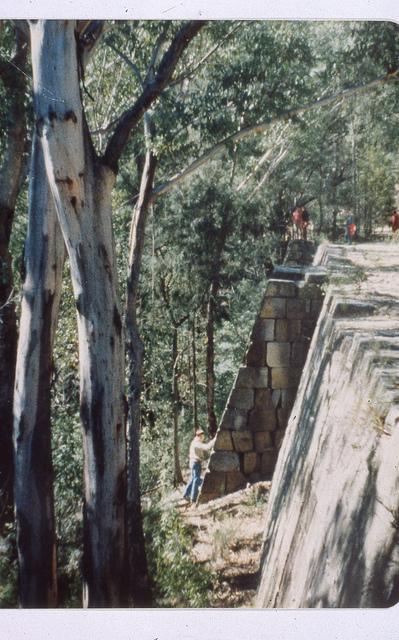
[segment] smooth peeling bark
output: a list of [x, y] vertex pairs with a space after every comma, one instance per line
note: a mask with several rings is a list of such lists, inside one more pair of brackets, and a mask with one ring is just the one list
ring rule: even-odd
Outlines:
[[[145, 549], [141, 507], [140, 486], [140, 401], [142, 374], [143, 346], [137, 321], [137, 299], [141, 264], [149, 205], [149, 195], [152, 188], [157, 161], [150, 148], [148, 147], [142, 172], [139, 197], [133, 216], [130, 237], [129, 272], [128, 271], [125, 317], [126, 339], [126, 350], [128, 369], [128, 412], [127, 435], [128, 448], [127, 499], [127, 519], [130, 599], [135, 606], [151, 606], [152, 598]], [[148, 120], [145, 126], [147, 138], [150, 136]]]
[[19, 562], [20, 604], [24, 607], [54, 607], [57, 603], [56, 555], [50, 420], [50, 384], [52, 368], [52, 350], [58, 315], [65, 250], [51, 195], [47, 184], [41, 146], [36, 139], [33, 146], [29, 204], [29, 221], [25, 253], [26, 277], [23, 285], [14, 400], [15, 492], [15, 507], [17, 527], [17, 542]]
[[95, 157], [84, 118], [80, 94], [77, 52], [73, 21], [34, 21], [30, 23], [36, 126], [42, 145], [48, 179], [69, 257], [78, 319], [81, 418], [83, 431], [85, 499], [84, 514], [83, 602], [85, 606], [94, 607], [124, 606], [126, 602], [126, 446], [124, 396], [124, 338], [117, 291], [117, 275], [112, 227], [111, 194], [115, 179], [115, 174]]
[[93, 190], [90, 195], [86, 190], [87, 202], [91, 199], [96, 218], [92, 229], [88, 229], [86, 237], [95, 238], [95, 242], [78, 245], [78, 270], [74, 275], [76, 300], [78, 315], [81, 419], [83, 428], [85, 495], [84, 524], [84, 602], [86, 606], [122, 606], [126, 604], [126, 549], [125, 545], [126, 487], [126, 447], [124, 383], [124, 337], [118, 299], [116, 293], [116, 270], [111, 222], [111, 206], [110, 197], [114, 176], [104, 176], [104, 167], [97, 166], [93, 176]]
[[[17, 342], [16, 314], [13, 293], [12, 257], [10, 253], [9, 246], [17, 198], [20, 188], [25, 166], [26, 138], [26, 109], [25, 105], [26, 77], [23, 71], [26, 66], [27, 43], [17, 30], [15, 52], [10, 62], [0, 62], [0, 77], [8, 93], [7, 127], [4, 132], [5, 152], [0, 172], [0, 414], [1, 418], [0, 437], [0, 535], [3, 535], [5, 523], [13, 521], [13, 447], [12, 443], [13, 421], [13, 398]], [[14, 64], [23, 72], [16, 74]]]

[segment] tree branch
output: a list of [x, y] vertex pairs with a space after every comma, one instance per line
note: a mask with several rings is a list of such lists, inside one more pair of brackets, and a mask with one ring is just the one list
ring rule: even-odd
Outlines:
[[15, 37], [16, 41], [16, 46], [14, 49], [12, 57], [8, 60], [0, 59], [0, 77], [4, 84], [8, 89], [13, 90], [15, 83], [15, 72], [16, 70], [27, 78], [27, 74], [24, 70], [26, 59], [28, 44], [25, 34], [20, 28], [19, 30], [17, 22], [18, 23], [25, 21], [13, 21], [16, 31]]
[[154, 80], [154, 70], [159, 53], [163, 43], [166, 41], [166, 37], [168, 28], [167, 24], [162, 30], [158, 37], [152, 52], [150, 63], [148, 67], [146, 75], [145, 84]]
[[137, 65], [121, 51], [111, 43], [108, 38], [106, 41], [107, 46], [111, 48], [127, 65], [131, 69], [138, 80], [141, 86], [144, 87], [143, 79], [140, 71]]
[[268, 178], [272, 175], [275, 170], [279, 165], [287, 154], [290, 149], [290, 145], [284, 149], [279, 151], [280, 152], [270, 165], [262, 178], [257, 185], [253, 190], [248, 198], [250, 201], [255, 194], [262, 186]]
[[222, 44], [232, 37], [237, 30], [244, 24], [241, 20], [236, 26], [232, 29], [210, 50], [203, 56], [201, 60], [190, 69], [176, 78], [172, 80], [170, 86], [174, 86], [180, 83], [185, 79], [193, 75], [202, 65], [206, 63], [209, 58], [219, 49]]
[[155, 187], [152, 193], [153, 199], [166, 193], [199, 169], [204, 164], [219, 154], [225, 152], [227, 146], [254, 134], [264, 133], [270, 125], [280, 121], [288, 120], [317, 107], [323, 107], [328, 105], [338, 99], [345, 99], [363, 91], [366, 91], [385, 82], [391, 82], [397, 80], [399, 69], [379, 77], [366, 84], [355, 85], [333, 95], [327, 96], [297, 108], [292, 108], [255, 125], [245, 127], [225, 138], [208, 150], [193, 162], [185, 169], [174, 176], [166, 182]]
[[206, 21], [190, 21], [181, 28], [173, 39], [167, 51], [164, 55], [162, 59], [154, 80], [146, 85], [141, 95], [133, 106], [123, 113], [116, 128], [107, 145], [102, 161], [116, 173], [118, 169], [118, 162], [132, 131], [138, 123], [145, 112], [160, 95], [169, 82], [171, 77], [182, 54], [192, 40], [206, 23]]
[[111, 130], [113, 129], [117, 122], [117, 119], [114, 119], [106, 125], [90, 131], [90, 135], [92, 136], [97, 135], [103, 135], [107, 133]]
[[287, 123], [279, 134], [278, 139], [267, 150], [262, 156], [255, 166], [253, 170], [245, 177], [236, 189], [236, 192], [240, 192], [246, 185], [252, 177], [254, 177], [257, 172], [264, 163], [269, 159], [273, 151], [283, 142], [283, 138], [284, 134], [289, 126]]

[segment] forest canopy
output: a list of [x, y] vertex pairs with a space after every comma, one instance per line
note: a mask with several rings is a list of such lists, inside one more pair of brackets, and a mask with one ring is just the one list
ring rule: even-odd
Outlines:
[[[166, 586], [174, 535], [185, 549], [184, 534], [176, 523], [148, 505], [145, 497], [165, 494], [182, 482], [189, 440], [199, 425], [214, 436], [271, 268], [282, 259], [289, 235], [292, 209], [303, 204], [310, 213], [314, 240], [342, 241], [345, 215], [353, 213], [361, 240], [379, 233], [397, 204], [398, 162], [398, 25], [384, 22], [170, 21], [31, 21], [2, 21], [0, 32], [0, 411], [0, 605], [6, 607], [90, 606], [94, 607], [167, 605], [174, 601]], [[195, 589], [188, 605], [202, 603]], [[187, 571], [183, 556], [177, 566]], [[199, 574], [195, 588], [204, 588]], [[176, 590], [182, 576], [175, 572]]]

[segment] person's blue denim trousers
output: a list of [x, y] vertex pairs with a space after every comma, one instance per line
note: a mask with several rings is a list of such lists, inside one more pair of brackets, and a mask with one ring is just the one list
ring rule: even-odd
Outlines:
[[190, 480], [185, 489], [184, 494], [184, 498], [192, 502], [196, 502], [199, 490], [202, 483], [201, 476], [201, 462], [197, 461], [192, 463], [191, 468], [191, 476]]

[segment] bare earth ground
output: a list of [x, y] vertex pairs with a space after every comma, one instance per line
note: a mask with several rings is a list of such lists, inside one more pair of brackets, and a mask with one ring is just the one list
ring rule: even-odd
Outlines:
[[187, 506], [180, 500], [175, 504], [186, 526], [190, 528], [193, 538], [193, 558], [195, 562], [204, 563], [206, 567], [217, 574], [219, 578], [212, 595], [211, 607], [253, 607], [257, 588], [265, 510], [270, 488], [270, 482], [259, 482], [242, 490], [198, 506]]

